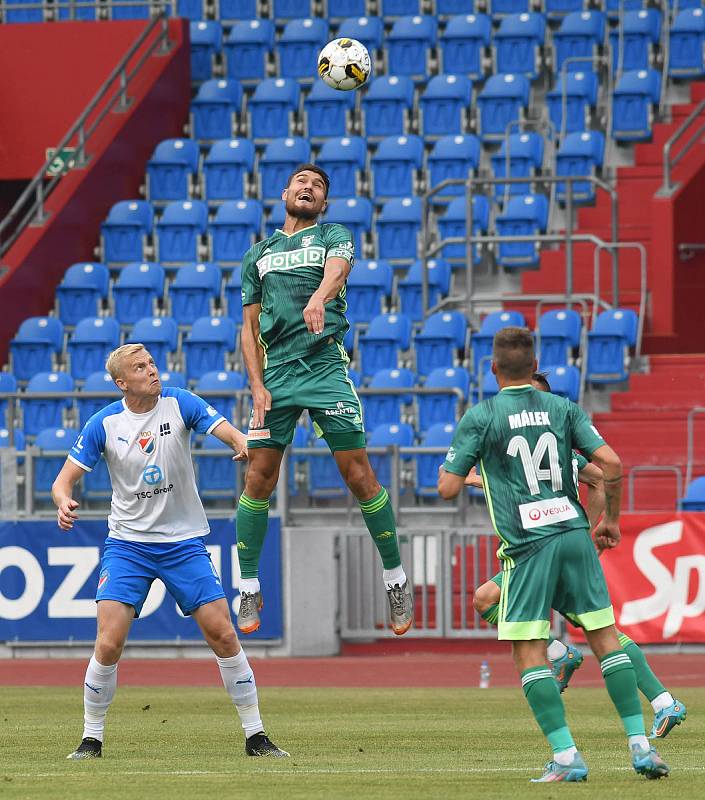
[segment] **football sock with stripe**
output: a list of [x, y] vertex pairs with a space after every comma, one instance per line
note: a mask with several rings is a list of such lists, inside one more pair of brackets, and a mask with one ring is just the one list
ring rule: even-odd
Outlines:
[[555, 759], [560, 763], [570, 763], [575, 752], [575, 744], [565, 719], [565, 713], [559, 690], [551, 671], [546, 665], [525, 669], [521, 674], [521, 681], [523, 690], [537, 723], [548, 740], [554, 754], [566, 753], [559, 759]]
[[117, 664], [106, 666], [99, 663], [93, 654], [90, 660], [87, 669], [84, 682], [84, 730], [82, 738], [93, 738], [103, 742], [105, 721], [108, 710], [116, 692], [117, 680]]
[[268, 526], [269, 499], [259, 500], [253, 499], [242, 493], [239, 500], [236, 519], [237, 550], [241, 577], [247, 579], [253, 579], [258, 577], [258, 568], [261, 553]]
[[618, 712], [630, 743], [638, 743], [644, 747], [648, 748], [648, 743], [645, 737], [645, 730], [642, 712], [638, 694], [635, 672], [629, 657], [624, 650], [616, 650], [605, 655], [599, 662], [609, 695]]
[[247, 738], [264, 730], [259, 711], [257, 691], [254, 675], [243, 649], [233, 657], [216, 657], [224, 685], [236, 708]]
[[393, 570], [401, 565], [401, 560], [396, 529], [396, 522], [391, 502], [386, 490], [383, 486], [379, 493], [374, 497], [366, 501], [358, 501], [364, 521], [382, 560], [385, 570]]
[[641, 648], [626, 635], [617, 630], [619, 642], [631, 661], [634, 668], [638, 688], [652, 704], [660, 695], [664, 695], [657, 704], [659, 708], [654, 707], [654, 711], [658, 711], [674, 702], [672, 697], [651, 669]]

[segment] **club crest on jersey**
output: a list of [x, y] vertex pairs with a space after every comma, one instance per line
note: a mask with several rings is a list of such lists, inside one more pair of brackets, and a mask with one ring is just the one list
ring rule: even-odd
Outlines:
[[142, 431], [137, 438], [137, 442], [140, 449], [144, 454], [149, 455], [153, 454], [156, 448], [156, 436], [150, 431]]
[[303, 247], [307, 247], [312, 243], [314, 239], [314, 235], [306, 235], [302, 237], [301, 242], [301, 246]]

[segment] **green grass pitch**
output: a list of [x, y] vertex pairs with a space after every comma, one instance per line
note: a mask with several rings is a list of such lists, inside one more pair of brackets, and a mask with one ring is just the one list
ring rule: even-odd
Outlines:
[[[192, 800], [224, 798], [291, 800], [368, 798], [372, 800], [458, 798], [555, 798], [561, 793], [576, 793], [582, 800], [613, 797], [625, 800], [670, 796], [682, 800], [705, 799], [705, 689], [684, 689], [676, 694], [689, 706], [689, 719], [658, 746], [673, 771], [670, 778], [649, 782], [631, 771], [621, 727], [604, 689], [575, 689], [565, 694], [570, 726], [591, 770], [587, 785], [531, 785], [528, 778], [538, 776], [549, 753], [519, 689], [260, 689], [260, 702], [268, 732], [275, 742], [291, 752], [292, 758], [273, 762], [244, 756], [242, 734], [235, 712], [222, 690], [179, 688], [119, 688], [109, 716], [103, 760], [70, 762], [65, 757], [80, 741], [83, 699], [79, 688], [0, 688], [0, 799], [5, 800]], [[645, 708], [647, 726], [651, 723], [650, 709]]]

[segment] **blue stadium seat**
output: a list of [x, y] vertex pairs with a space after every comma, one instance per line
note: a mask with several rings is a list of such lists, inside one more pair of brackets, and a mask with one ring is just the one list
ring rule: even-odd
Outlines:
[[495, 375], [488, 369], [479, 380], [477, 386], [473, 389], [472, 396], [472, 403], [476, 404], [490, 398], [499, 392], [499, 387]]
[[489, 77], [477, 99], [479, 123], [478, 129], [483, 142], [494, 142], [501, 141], [505, 136], [509, 123], [519, 119], [520, 111], [528, 105], [529, 97], [529, 82], [523, 75], [507, 74], [497, 74]]
[[169, 369], [169, 358], [177, 350], [178, 340], [178, 327], [176, 321], [170, 317], [147, 317], [138, 321], [133, 328], [128, 341], [134, 343], [138, 342], [143, 344], [148, 350], [160, 371], [165, 371]]
[[226, 200], [238, 200], [245, 197], [248, 173], [253, 172], [255, 151], [253, 143], [247, 139], [241, 138], [218, 140], [212, 146], [203, 163], [203, 170], [205, 193], [205, 199], [210, 204]]
[[[8, 8], [5, 12], [5, 23], [24, 23], [43, 22], [44, 18], [44, 13], [42, 8], [28, 9], [19, 8], [13, 9]], [[23, 0], [9, 0], [8, 5], [20, 4]]]
[[279, 21], [301, 17], [311, 16], [313, 13], [312, 0], [273, 0], [273, 16]]
[[364, 130], [367, 137], [378, 138], [388, 136], [405, 134], [408, 129], [410, 112], [413, 106], [414, 85], [409, 77], [392, 75], [378, 77], [372, 80], [367, 91], [363, 96], [362, 103], [364, 114]]
[[[584, 8], [585, 0], [545, 0], [544, 5], [546, 14], [550, 18], [560, 17], [572, 12], [579, 12]], [[631, 0], [623, 0], [625, 9]], [[612, 1], [607, 0], [608, 4]], [[619, 4], [619, 0], [615, 1]]]
[[622, 24], [622, 52], [620, 61], [620, 40], [618, 27], [609, 32], [612, 57], [612, 68], [614, 76], [623, 71], [648, 68], [652, 62], [654, 54], [654, 47], [659, 44], [661, 29], [661, 14], [658, 10], [652, 8], [625, 12]]
[[432, 77], [420, 97], [422, 128], [425, 138], [462, 134], [467, 126], [467, 110], [470, 105], [472, 94], [472, 83], [468, 78], [462, 75], [443, 74]]
[[[603, 163], [605, 143], [604, 136], [600, 131], [583, 131], [585, 132], [568, 134], [562, 141], [556, 157], [556, 176], [574, 176], [579, 175], [594, 176], [601, 167]], [[591, 202], [595, 199], [595, 185], [588, 181], [574, 181], [573, 186], [573, 202], [577, 204]], [[556, 197], [561, 202], [566, 202], [568, 189], [566, 183], [558, 183], [556, 187]]]
[[[450, 202], [444, 215], [438, 218], [438, 228], [441, 239], [456, 237], [466, 237], [467, 229], [467, 201], [465, 195], [454, 199]], [[483, 195], [474, 194], [472, 200], [472, 229], [475, 236], [487, 233], [489, 224], [490, 204], [487, 197]], [[446, 244], [442, 250], [442, 256], [450, 262], [452, 266], [465, 264], [466, 254], [466, 244], [462, 242], [457, 244]], [[473, 263], [479, 263], [481, 259], [481, 245], [474, 245]]]
[[23, 427], [25, 435], [32, 436], [36, 435], [45, 428], [52, 427], [61, 427], [63, 423], [63, 411], [71, 408], [73, 404], [72, 399], [64, 397], [64, 393], [74, 391], [74, 382], [69, 374], [62, 372], [41, 372], [34, 375], [27, 384], [26, 393], [50, 393], [60, 395], [54, 398], [34, 399], [22, 399], [23, 421]]
[[176, 388], [187, 388], [187, 380], [185, 376], [182, 372], [174, 371], [164, 371], [160, 373], [160, 378], [163, 388], [169, 387]]
[[588, 333], [587, 380], [593, 383], [612, 383], [626, 381], [628, 377], [629, 349], [636, 345], [638, 326], [638, 317], [634, 311], [627, 309], [611, 309], [598, 315], [592, 330]]
[[242, 324], [243, 319], [242, 294], [241, 266], [236, 266], [232, 268], [229, 280], [227, 282], [224, 289], [224, 295], [226, 303], [227, 314], [238, 326]]
[[694, 8], [679, 11], [672, 25], [670, 32], [670, 46], [668, 72], [670, 76], [680, 78], [691, 78], [700, 77], [705, 74], [705, 13], [703, 8]]
[[86, 316], [94, 316], [99, 313], [101, 300], [107, 298], [109, 282], [109, 272], [105, 264], [93, 262], [83, 262], [71, 265], [65, 273], [61, 283], [56, 290], [59, 318], [66, 325], [75, 325]]
[[[337, 35], [340, 38], [350, 38], [361, 42], [371, 54], [382, 46], [384, 35], [384, 25], [381, 17], [353, 13], [345, 15], [346, 19], [341, 22]], [[331, 0], [328, 4], [329, 17], [333, 16], [331, 12]], [[361, 5], [364, 9], [364, 0]]]
[[[318, 54], [328, 41], [328, 25], [327, 21], [318, 17], [304, 19], [296, 18], [287, 23], [284, 30], [277, 43], [278, 64], [279, 68], [278, 74], [285, 78], [293, 78], [303, 82], [311, 82], [317, 75], [312, 67], [317, 61]], [[299, 9], [294, 16], [298, 17], [303, 13], [298, 2]]]
[[[309, 467], [309, 480], [308, 495], [315, 499], [329, 499], [345, 497], [348, 491], [347, 487], [341, 476], [333, 456], [329, 454], [322, 456], [307, 456]], [[313, 441], [313, 449], [328, 451], [328, 445], [323, 438]]]
[[439, 311], [426, 318], [422, 331], [414, 337], [414, 348], [416, 356], [416, 369], [418, 374], [422, 376], [429, 375], [435, 367], [452, 367], [456, 359], [457, 351], [464, 350], [465, 346], [468, 324], [464, 314], [458, 311]]
[[552, 393], [568, 399], [577, 403], [579, 399], [580, 391], [580, 370], [575, 365], [564, 365], [560, 366], [553, 366], [544, 368]]
[[250, 123], [250, 136], [256, 140], [261, 140], [288, 136], [290, 132], [290, 123], [292, 115], [298, 110], [300, 93], [299, 84], [292, 78], [273, 78], [264, 80], [257, 84], [254, 95], [250, 98], [248, 104]]
[[194, 322], [183, 344], [186, 359], [186, 373], [189, 380], [197, 380], [206, 372], [225, 369], [226, 352], [234, 350], [236, 338], [236, 325], [229, 317], [206, 317], [200, 318]]
[[[429, 187], [434, 187], [447, 179], [460, 179], [467, 180], [468, 176], [475, 173], [479, 164], [481, 147], [479, 139], [471, 134], [443, 136], [435, 142], [433, 149], [428, 157]], [[459, 184], [447, 186], [433, 197], [434, 201], [465, 194], [465, 187]]]
[[218, 16], [222, 21], [239, 20], [255, 20], [258, 14], [257, 4], [257, 0], [218, 0], [217, 7], [219, 12]]
[[360, 174], [365, 170], [367, 159], [367, 145], [364, 139], [356, 136], [351, 137], [345, 136], [340, 138], [332, 138], [324, 140], [320, 151], [316, 159], [316, 164], [326, 171], [330, 179], [329, 198], [355, 196], [358, 192], [361, 182]]
[[366, 333], [359, 339], [361, 362], [361, 373], [366, 377], [370, 377], [379, 370], [398, 366], [399, 352], [408, 350], [411, 336], [411, 320], [403, 314], [393, 313], [389, 314], [381, 314], [372, 319]]
[[152, 233], [154, 212], [150, 203], [140, 200], [119, 201], [113, 205], [106, 220], [101, 225], [101, 249], [103, 257], [103, 261], [109, 264], [128, 263], [134, 261], [141, 261], [144, 257], [146, 238]]
[[331, 137], [345, 137], [349, 128], [350, 116], [355, 107], [356, 93], [351, 91], [337, 91], [320, 80], [316, 80], [304, 101], [305, 118], [307, 134], [312, 142], [324, 141]]
[[347, 279], [346, 294], [347, 309], [346, 314], [351, 323], [368, 322], [381, 313], [385, 298], [391, 294], [392, 288], [392, 269], [387, 261], [368, 260], [357, 260]]
[[[327, 14], [329, 19], [342, 20], [344, 23], [350, 17], [363, 17], [367, 12], [367, 0], [327, 0], [326, 7]], [[357, 38], [345, 32], [338, 32], [340, 37], [345, 36], [349, 38]]]
[[[399, 447], [411, 447], [414, 442], [414, 432], [412, 426], [407, 423], [395, 423], [391, 424], [382, 424], [375, 427], [370, 435], [367, 443], [369, 448], [388, 447], [395, 445]], [[384, 486], [390, 486], [392, 482], [392, 456], [387, 454], [370, 454], [369, 458], [371, 466], [379, 483]], [[409, 462], [409, 456], [402, 457], [402, 461]], [[405, 490], [400, 487], [400, 494]]]
[[163, 298], [165, 275], [164, 270], [159, 264], [151, 262], [136, 262], [127, 265], [122, 269], [112, 291], [115, 317], [121, 325], [133, 324], [144, 317], [152, 316], [155, 312], [157, 300]]
[[12, 372], [19, 381], [29, 380], [35, 373], [52, 371], [54, 355], [60, 353], [63, 347], [64, 327], [60, 320], [52, 317], [29, 317], [22, 322], [15, 337], [10, 341], [10, 349], [12, 357]]
[[397, 75], [404, 75], [418, 81], [426, 80], [429, 70], [430, 49], [435, 45], [437, 28], [436, 17], [415, 15], [401, 17], [395, 21], [391, 31], [386, 38], [387, 57], [389, 68]]
[[[608, 14], [610, 21], [618, 19], [620, 10], [626, 11], [639, 10], [643, 8], [647, 5], [647, 0], [606, 0], [605, 6], [605, 10]], [[573, 10], [581, 10], [579, 9], [570, 9]]]
[[[35, 441], [35, 447], [39, 448], [40, 454], [34, 461], [35, 474], [34, 479], [34, 486], [35, 494], [42, 495], [48, 494], [57, 475], [63, 466], [68, 452], [75, 442], [78, 432], [71, 428], [51, 427], [43, 430], [39, 433]], [[44, 451], [57, 451], [62, 453], [58, 456], [44, 455]]]
[[165, 202], [186, 199], [190, 196], [191, 184], [194, 175], [198, 172], [199, 160], [199, 151], [198, 144], [192, 139], [168, 139], [159, 143], [146, 166], [147, 175], [146, 182], [147, 198], [153, 203]]
[[255, 19], [253, 14], [253, 18], [236, 22], [232, 27], [223, 47], [226, 58], [226, 74], [228, 78], [237, 80], [245, 83], [262, 80], [266, 77], [267, 54], [274, 46], [274, 37], [275, 31], [273, 21], [266, 19]]
[[[560, 28], [553, 33], [554, 49], [554, 73], [558, 74], [562, 72], [564, 61], [569, 58], [591, 58], [597, 55], [599, 47], [604, 43], [606, 20], [604, 12], [591, 10], [569, 13], [563, 18]], [[567, 66], [567, 71], [584, 71], [592, 67], [588, 61], [570, 61]]]
[[[285, 203], [281, 201], [272, 206], [265, 223], [265, 236], [269, 238], [277, 229], [281, 230], [285, 222], [286, 213], [285, 208]], [[336, 220], [326, 219], [325, 222], [338, 221]], [[357, 241], [356, 243], [356, 249], [359, 253]], [[330, 203], [327, 210], [330, 211]], [[367, 201], [366, 198], [359, 198]], [[332, 201], [334, 204], [336, 201]]]
[[241, 372], [227, 371], [213, 371], [202, 374], [194, 391], [205, 400], [231, 423], [239, 427], [239, 421], [235, 419], [236, 401], [235, 397], [213, 396], [209, 392], [215, 391], [237, 391], [246, 388], [247, 384], [246, 378]]
[[[596, 104], [598, 89], [598, 78], [595, 72], [582, 70], [575, 72], [570, 72], [559, 77], [554, 88], [547, 93], [546, 98], [550, 119], [558, 133], [581, 132], [590, 128], [591, 110]], [[563, 97], [565, 93], [566, 117], [563, 124]], [[565, 124], [565, 130], [561, 127]]]
[[[507, 204], [505, 211], [496, 219], [496, 226], [497, 234], [501, 236], [527, 236], [545, 233], [548, 220], [548, 203], [544, 195], [532, 194], [511, 198]], [[540, 246], [537, 242], [528, 241], [524, 242], [499, 242], [497, 262], [504, 267], [536, 267], [539, 263]]]
[[418, 182], [416, 172], [422, 168], [424, 148], [423, 140], [417, 135], [387, 137], [382, 140], [372, 158], [374, 195], [377, 202], [390, 197], [402, 197], [413, 194]]
[[299, 164], [310, 162], [310, 145], [308, 140], [298, 137], [287, 137], [272, 140], [266, 145], [264, 153], [259, 162], [260, 191], [258, 195], [265, 203], [279, 201], [283, 191], [286, 186], [288, 177]]
[[493, 17], [500, 17], [506, 15], [511, 15], [528, 12], [530, 8], [529, 0], [490, 0], [489, 9]]
[[[18, 451], [23, 451], [25, 447], [25, 440], [23, 432], [19, 429], [15, 429], [14, 432], [13, 448]], [[9, 447], [9, 429], [0, 427], [0, 448]]]
[[416, 260], [418, 253], [418, 241], [422, 220], [422, 207], [420, 197], [406, 197], [404, 198], [394, 198], [386, 202], [377, 221], [378, 254], [379, 258], [395, 261]]
[[483, 14], [466, 14], [451, 17], [445, 29], [440, 38], [443, 72], [447, 74], [466, 75], [473, 81], [478, 81], [484, 79], [484, 50], [490, 46], [491, 22], [489, 17]]
[[206, 231], [208, 214], [206, 204], [201, 201], [194, 200], [170, 203], [166, 207], [163, 214], [156, 227], [157, 234], [156, 239], [158, 261], [162, 263], [185, 263], [197, 261], [199, 257], [199, 239]]
[[491, 356], [494, 335], [500, 330], [506, 327], [526, 327], [526, 322], [522, 312], [512, 311], [496, 311], [489, 314], [481, 321], [480, 331], [471, 335], [472, 362], [473, 372], [476, 376], [480, 374], [480, 369], [484, 373], [490, 369], [490, 360], [486, 357]]
[[[542, 167], [544, 154], [544, 141], [542, 136], [535, 132], [515, 133], [504, 139], [498, 152], [491, 157], [492, 168], [495, 179], [507, 176], [507, 160], [509, 164], [509, 177], [517, 178], [522, 177], [530, 177], [540, 172]], [[506, 191], [509, 196], [523, 195], [528, 194], [532, 191], [532, 183], [495, 184], [495, 201], [502, 202]]]
[[661, 73], [653, 69], [625, 72], [618, 82], [613, 94], [612, 117], [612, 137], [619, 141], [641, 141], [650, 139], [652, 133], [653, 115], [653, 107], [659, 103], [661, 88]]
[[[91, 21], [96, 19], [97, 7], [78, 7], [70, 0], [58, 0], [59, 14], [59, 20], [74, 20]], [[41, 15], [41, 10], [38, 11]], [[9, 18], [7, 21], [10, 22]]]
[[541, 68], [541, 49], [544, 43], [545, 33], [545, 18], [541, 13], [525, 13], [506, 15], [502, 20], [499, 30], [494, 35], [495, 56], [497, 72], [522, 74], [533, 80], [538, 76]]
[[700, 8], [702, 4], [700, 0], [669, 0], [669, 4], [672, 9], [676, 7], [681, 10], [696, 8]]
[[[0, 371], [0, 395], [3, 393], [13, 393], [17, 391], [17, 381], [14, 375], [8, 372]], [[10, 403], [10, 399], [4, 399], [0, 396], [0, 429], [5, 429], [9, 427], [14, 427], [14, 420], [10, 420], [8, 416], [8, 411]], [[16, 403], [14, 408], [17, 408]]]
[[75, 400], [79, 417], [79, 426], [83, 428], [91, 416], [102, 409], [115, 399], [121, 398], [122, 394], [114, 382], [112, 376], [104, 370], [99, 370], [87, 376], [83, 386], [83, 392], [104, 392], [106, 396], [94, 398], [80, 397]]
[[241, 84], [236, 79], [214, 79], [203, 82], [200, 87], [196, 96], [191, 103], [192, 135], [201, 142], [215, 141], [220, 139], [232, 137], [236, 122], [236, 116], [239, 112], [242, 103], [243, 93]]
[[214, 263], [186, 264], [178, 269], [175, 279], [169, 288], [171, 315], [179, 325], [189, 325], [195, 322], [199, 317], [210, 316], [213, 310], [213, 303], [220, 295], [222, 276], [220, 268]]
[[392, 18], [412, 14], [420, 14], [420, 0], [381, 0], [381, 7], [382, 15], [386, 20]]
[[116, 20], [141, 19], [149, 19], [150, 15], [150, 4], [146, 3], [142, 5], [123, 6], [117, 5], [110, 7], [110, 20]]
[[[402, 418], [402, 407], [412, 402], [412, 394], [400, 394], [396, 395], [384, 394], [366, 394], [363, 396], [365, 425], [369, 429], [373, 429], [382, 424], [389, 424], [400, 423]], [[395, 368], [391, 369], [382, 369], [374, 373], [369, 385], [370, 390], [375, 389], [405, 389], [413, 387], [416, 381], [416, 376], [411, 370], [404, 368]]]
[[76, 327], [68, 343], [68, 351], [70, 358], [70, 368], [71, 376], [78, 381], [84, 379], [91, 373], [103, 369], [107, 358], [111, 351], [120, 344], [120, 326], [116, 319], [109, 317], [84, 318]]
[[458, 15], [471, 13], [474, 9], [475, 5], [475, 0], [436, 0], [435, 5], [435, 11], [438, 16]]
[[549, 310], [542, 314], [538, 322], [537, 358], [542, 369], [552, 366], [565, 366], [571, 362], [572, 354], [580, 345], [582, 326], [582, 320], [580, 314], [572, 309]]
[[363, 236], [371, 230], [372, 222], [372, 205], [369, 199], [362, 197], [343, 198], [332, 199], [329, 203], [325, 215], [324, 222], [331, 223], [339, 223], [344, 225], [353, 233], [356, 255], [363, 256]]
[[211, 253], [213, 261], [223, 264], [231, 264], [240, 263], [245, 253], [260, 235], [262, 218], [262, 206], [258, 200], [250, 199], [233, 201], [226, 201], [219, 207], [214, 219], [210, 225]]
[[[191, 81], [198, 82], [212, 79], [214, 58], [222, 49], [222, 26], [219, 21], [211, 20], [203, 20], [199, 16], [197, 21], [192, 21], [190, 25], [191, 65]], [[200, 4], [201, 0], [197, 0]]]
[[[436, 394], [420, 394], [417, 399], [419, 412], [419, 429], [423, 432], [438, 423], [444, 424], [457, 421], [459, 404], [457, 395], [444, 393]], [[443, 388], [455, 388], [461, 392], [463, 405], [467, 402], [470, 383], [470, 375], [464, 367], [436, 367], [429, 374], [424, 384], [424, 389]]]
[[[423, 261], [417, 260], [412, 264], [403, 280], [400, 281], [397, 287], [397, 291], [401, 304], [401, 311], [415, 322], [423, 321], [424, 313], [422, 303]], [[449, 293], [450, 286], [451, 268], [449, 263], [442, 259], [429, 259], [427, 263], [428, 297], [428, 307], [434, 306]]]
[[680, 508], [684, 511], [705, 511], [705, 476], [700, 476], [691, 481], [686, 490], [686, 494], [680, 501]]
[[[445, 452], [430, 454], [419, 454], [415, 456], [416, 464], [416, 473], [415, 492], [417, 496], [428, 496], [437, 497], [438, 465], [443, 463]], [[433, 424], [424, 434], [421, 441], [421, 447], [430, 447], [441, 448], [445, 451], [450, 447], [455, 430], [455, 424], [449, 422]]]
[[348, 367], [348, 377], [353, 384], [355, 388], [359, 388], [362, 384], [362, 377], [358, 371], [352, 368]]
[[[176, 5], [176, 16], [195, 21], [204, 19], [206, 15], [204, 6], [205, 4], [204, 0], [177, 0]], [[171, 12], [170, 8], [167, 13]]]
[[203, 440], [200, 450], [223, 451], [223, 455], [197, 455], [194, 459], [197, 469], [197, 483], [199, 495], [212, 498], [223, 497], [231, 497], [236, 493], [237, 479], [237, 468], [235, 463], [232, 459], [233, 451], [231, 447], [214, 436], [210, 435]]

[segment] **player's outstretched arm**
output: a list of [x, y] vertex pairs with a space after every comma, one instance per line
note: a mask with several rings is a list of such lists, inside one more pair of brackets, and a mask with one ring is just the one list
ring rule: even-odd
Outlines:
[[437, 487], [439, 495], [444, 499], [449, 500], [455, 498], [460, 492], [465, 484], [466, 478], [462, 476], [446, 471], [442, 466], [439, 471], [439, 475]]
[[349, 261], [341, 257], [331, 257], [326, 260], [324, 267], [324, 274], [320, 286], [313, 294], [303, 312], [303, 317], [309, 333], [319, 334], [323, 333], [325, 322], [325, 304], [334, 299], [340, 292], [349, 274], [351, 267]]
[[248, 455], [246, 435], [225, 420], [222, 420], [211, 432], [211, 434], [232, 448], [235, 452], [234, 460], [246, 460]]
[[579, 473], [578, 477], [579, 481], [587, 486], [587, 494], [586, 511], [591, 528], [593, 530], [605, 508], [605, 497], [604, 484], [602, 470], [594, 464], [588, 463]]
[[74, 486], [84, 473], [83, 469], [67, 459], [52, 486], [52, 499], [57, 508], [57, 523], [62, 530], [69, 531], [79, 516], [74, 512], [80, 505], [72, 496]]
[[253, 409], [251, 427], [256, 428], [263, 428], [265, 412], [271, 409], [271, 394], [265, 389], [263, 381], [263, 361], [264, 353], [259, 341], [260, 328], [259, 317], [261, 310], [261, 303], [252, 303], [243, 306], [243, 325], [241, 335], [241, 348], [250, 383], [253, 403]]
[[617, 546], [621, 538], [619, 527], [619, 519], [621, 507], [622, 479], [622, 468], [621, 461], [615, 451], [607, 445], [601, 445], [591, 455], [592, 463], [601, 469], [603, 476], [605, 503], [605, 510], [604, 515], [594, 530], [594, 540], [599, 549], [608, 549]]

